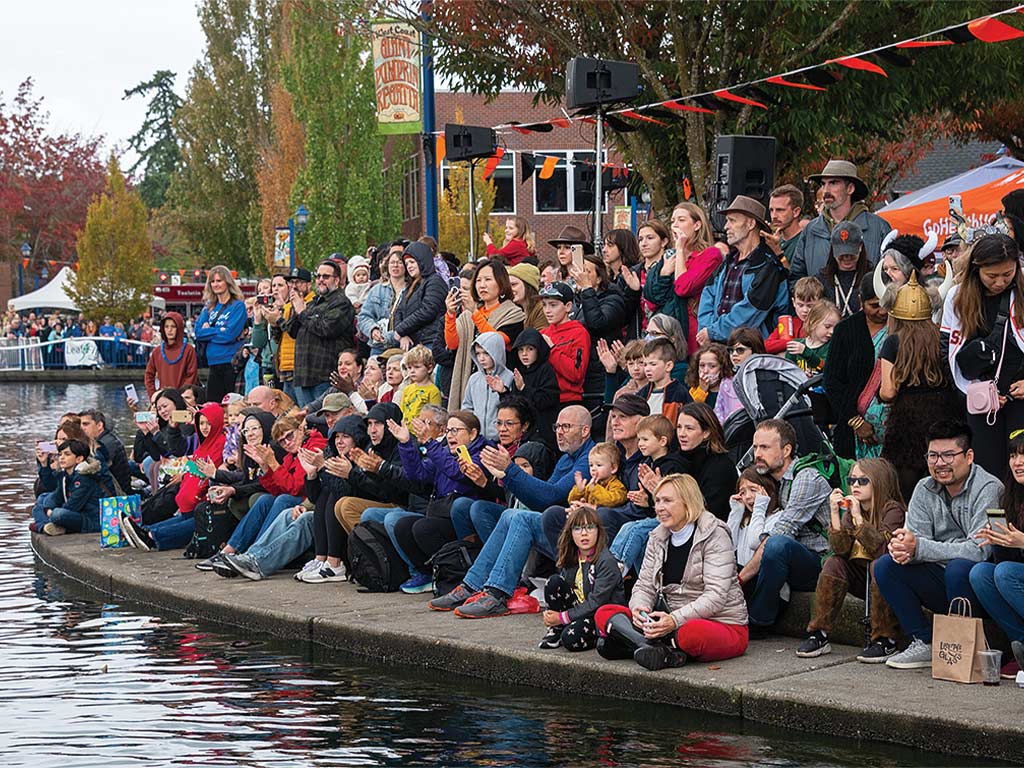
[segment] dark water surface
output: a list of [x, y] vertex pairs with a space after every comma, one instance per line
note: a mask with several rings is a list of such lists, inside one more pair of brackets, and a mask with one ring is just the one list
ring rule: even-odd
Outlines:
[[376, 667], [308, 646], [206, 626], [187, 618], [154, 615], [151, 609], [97, 601], [97, 595], [34, 564], [27, 527], [32, 499], [32, 448], [37, 439], [50, 439], [61, 413], [96, 404], [112, 415], [124, 439], [132, 436], [119, 385], [0, 384], [0, 625], [0, 766], [72, 766], [183, 765], [214, 766], [596, 765], [615, 766], [910, 766], [963, 765], [968, 761], [908, 749], [767, 728], [670, 707], [544, 693], [533, 689], [490, 686], [470, 680]]

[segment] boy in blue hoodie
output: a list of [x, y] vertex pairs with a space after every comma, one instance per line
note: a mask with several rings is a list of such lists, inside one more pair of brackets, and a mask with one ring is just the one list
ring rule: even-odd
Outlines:
[[492, 443], [498, 440], [497, 423], [498, 403], [501, 395], [512, 388], [514, 379], [513, 373], [506, 366], [505, 344], [502, 335], [496, 332], [485, 332], [478, 336], [473, 345], [474, 360], [477, 370], [469, 377], [462, 403], [462, 409], [472, 411], [480, 421], [484, 438]]
[[45, 510], [49, 520], [42, 529], [45, 534], [54, 536], [70, 532], [92, 533], [100, 530], [99, 499], [110, 494], [109, 478], [98, 459], [91, 457], [88, 445], [80, 440], [73, 439], [65, 441], [58, 446], [58, 463], [61, 470], [56, 491], [52, 500], [53, 508]]

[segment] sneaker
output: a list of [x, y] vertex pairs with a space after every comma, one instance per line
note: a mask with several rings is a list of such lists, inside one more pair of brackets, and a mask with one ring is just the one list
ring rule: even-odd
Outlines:
[[128, 515], [122, 515], [121, 520], [122, 530], [126, 537], [132, 545], [144, 551], [150, 551], [156, 548], [155, 543], [149, 533], [138, 523]]
[[897, 652], [898, 648], [896, 641], [894, 639], [882, 637], [868, 644], [856, 658], [859, 662], [872, 664], [877, 663], [883, 663]]
[[1011, 647], [1013, 655], [1018, 664], [1024, 669], [1024, 642], [1013, 640], [1015, 641], [1011, 641]]
[[428, 604], [431, 609], [437, 611], [451, 611], [467, 602], [475, 593], [468, 588], [465, 584], [461, 583], [448, 593], [432, 600]]
[[1012, 659], [1001, 667], [1000, 675], [1001, 679], [1012, 680], [1016, 680], [1017, 673], [1021, 671], [1021, 665], [1014, 659]]
[[231, 554], [223, 556], [225, 563], [241, 575], [251, 580], [256, 581], [262, 580], [264, 577], [254, 556], [247, 554]]
[[223, 555], [221, 552], [217, 552], [212, 556], [193, 565], [198, 570], [206, 572], [213, 571], [216, 564], [223, 562]]
[[320, 569], [300, 572], [295, 577], [302, 583], [314, 584], [346, 581], [346, 573], [343, 565], [339, 565], [336, 569], [322, 562]]
[[505, 616], [510, 614], [507, 604], [507, 598], [500, 596], [485, 590], [480, 597], [474, 601], [465, 603], [453, 611], [458, 618], [478, 619]]
[[31, 521], [28, 526], [31, 533], [38, 533], [40, 532], [37, 524], [35, 520]]
[[432, 576], [421, 573], [415, 573], [406, 581], [400, 585], [400, 590], [406, 594], [420, 594], [433, 591], [434, 586]]
[[514, 590], [513, 594], [506, 602], [509, 614], [534, 614], [540, 612], [540, 605], [538, 599], [527, 593], [527, 589], [523, 587], [519, 587]]
[[219, 576], [226, 578], [237, 578], [240, 574], [229, 564], [225, 558], [234, 555], [229, 555], [221, 553], [220, 558], [212, 563], [212, 571]]
[[889, 668], [900, 669], [908, 669], [931, 668], [932, 652], [931, 645], [915, 637], [908, 647], [903, 651], [888, 658], [886, 664]]
[[560, 642], [563, 626], [555, 626], [549, 627], [542, 639], [538, 644], [538, 648], [543, 649], [553, 649], [560, 646]]
[[303, 575], [311, 573], [316, 574], [325, 565], [325, 561], [314, 558], [303, 565], [303, 566], [299, 571], [294, 574], [293, 578], [297, 581], [304, 581]]
[[52, 522], [48, 522], [44, 525], [43, 532], [46, 534], [52, 536], [58, 536], [66, 533], [66, 529]]
[[633, 655], [634, 660], [641, 666], [650, 671], [656, 671], [666, 668], [675, 668], [684, 666], [688, 660], [686, 653], [671, 648], [661, 643], [647, 645], [637, 649]]
[[831, 652], [831, 647], [826, 633], [821, 630], [816, 630], [809, 635], [801, 644], [796, 651], [796, 656], [803, 658], [812, 658], [827, 654]]

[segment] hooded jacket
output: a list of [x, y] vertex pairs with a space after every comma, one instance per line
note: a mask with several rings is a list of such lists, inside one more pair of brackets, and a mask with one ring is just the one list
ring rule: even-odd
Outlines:
[[71, 473], [60, 472], [59, 481], [50, 508], [62, 508], [76, 512], [91, 519], [99, 520], [99, 499], [113, 494], [111, 479], [98, 459], [89, 457], [75, 466]]
[[488, 257], [500, 256], [504, 258], [508, 266], [512, 267], [525, 260], [536, 255], [530, 251], [529, 246], [525, 240], [521, 238], [513, 238], [507, 243], [500, 247], [492, 244], [486, 246], [486, 253]]
[[[481, 422], [484, 437], [493, 443], [498, 438], [496, 421], [500, 394], [492, 389], [487, 382], [487, 376], [476, 357], [474, 348], [473, 355], [476, 372], [469, 377], [461, 407], [474, 413]], [[512, 390], [514, 380], [513, 373], [506, 366], [505, 342], [500, 333], [488, 332], [479, 335], [473, 343], [473, 347], [479, 346], [490, 355], [494, 362], [494, 369], [491, 375], [498, 377], [504, 383], [507, 390]]]
[[[423, 447], [424, 452], [421, 456], [419, 445], [413, 440], [398, 445], [402, 467], [410, 479], [420, 482], [434, 482], [434, 498], [442, 498], [454, 494], [475, 499], [480, 498], [480, 489], [461, 472], [456, 454], [451, 453], [447, 441], [443, 439], [428, 441]], [[480, 466], [480, 451], [488, 444], [481, 434], [467, 446], [472, 462]]]
[[579, 321], [568, 320], [558, 325], [548, 325], [541, 333], [551, 339], [553, 343], [549, 351], [549, 360], [556, 373], [560, 390], [560, 403], [565, 404], [579, 403], [583, 396], [583, 386], [589, 363], [591, 343], [588, 331]]
[[[535, 432], [551, 448], [555, 447], [553, 427], [560, 407], [560, 392], [557, 376], [549, 361], [550, 348], [539, 332], [532, 328], [527, 328], [518, 335], [512, 347], [512, 368], [520, 372], [524, 382], [524, 388], [517, 391], [529, 401], [536, 413]], [[524, 346], [534, 346], [537, 351], [537, 360], [529, 366], [523, 365], [518, 356], [518, 349]]]
[[[199, 423], [200, 416], [204, 416], [210, 424], [210, 431], [193, 454], [192, 459], [206, 459], [218, 467], [223, 461], [223, 452], [226, 439], [224, 432], [224, 409], [217, 403], [206, 403], [195, 417], [194, 422], [196, 434], [200, 436]], [[189, 473], [185, 473], [175, 498], [179, 511], [183, 514], [191, 513], [199, 502], [205, 498], [210, 483], [207, 479], [198, 477]]]
[[407, 245], [405, 253], [414, 257], [420, 271], [420, 277], [414, 288], [406, 288], [395, 310], [393, 318], [393, 330], [397, 337], [408, 336], [416, 344], [421, 344], [430, 347], [443, 326], [445, 311], [445, 300], [448, 289], [444, 280], [437, 274], [430, 248], [422, 243], [415, 242]]
[[[240, 468], [236, 470], [218, 470], [212, 482], [215, 485], [229, 485], [235, 489], [235, 499], [245, 503], [251, 495], [263, 490], [259, 480], [263, 474], [258, 465], [243, 451], [246, 443], [244, 432], [240, 436], [238, 452], [241, 463]], [[284, 451], [277, 444], [272, 442], [271, 433], [275, 417], [270, 413], [261, 410], [251, 415], [247, 415], [243, 421], [242, 426], [250, 418], [256, 419], [260, 424], [262, 431], [261, 445], [271, 445], [279, 462], [284, 460]]]
[[384, 351], [384, 345], [377, 345], [372, 342], [372, 330], [377, 329], [386, 337], [389, 331], [392, 318], [392, 313], [396, 305], [396, 298], [394, 288], [389, 280], [385, 278], [374, 284], [367, 294], [356, 318], [357, 329], [370, 346], [371, 352], [375, 354], [379, 354]]
[[[402, 508], [407, 508], [408, 496], [407, 483], [392, 476], [387, 470], [390, 465], [401, 469], [397, 439], [385, 428], [380, 444], [370, 444], [368, 450], [383, 460], [380, 470], [375, 473], [367, 472], [354, 463], [349, 476], [351, 495], [360, 498], [395, 503]], [[400, 423], [402, 416], [400, 408], [393, 403], [376, 403], [369, 411], [366, 418], [386, 424], [389, 419]], [[425, 490], [429, 496], [429, 489], [417, 486], [416, 491]]]
[[[180, 313], [171, 311], [166, 314], [160, 324], [160, 335], [163, 342], [160, 346], [152, 350], [147, 363], [144, 379], [146, 391], [150, 398], [161, 388], [168, 387], [180, 389], [186, 385], [197, 383], [198, 364], [194, 347], [186, 341], [184, 321]], [[164, 332], [164, 325], [167, 320], [172, 320], [177, 328], [177, 334], [173, 345], [168, 344]]]
[[[351, 473], [349, 478], [343, 478], [322, 468], [313, 479], [304, 477], [304, 491], [307, 498], [327, 513], [333, 514], [333, 507], [337, 500], [345, 496], [356, 495], [351, 488]], [[338, 420], [329, 432], [326, 445], [323, 451], [325, 458], [335, 458], [339, 456], [334, 438], [339, 434], [351, 436], [358, 448], [365, 449], [369, 442], [365, 422], [361, 416], [349, 415]]]

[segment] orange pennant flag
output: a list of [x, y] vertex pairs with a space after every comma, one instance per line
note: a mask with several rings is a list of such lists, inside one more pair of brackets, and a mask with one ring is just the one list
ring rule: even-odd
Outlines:
[[742, 97], [732, 93], [726, 89], [723, 89], [713, 92], [713, 95], [718, 98], [739, 103], [753, 106], [768, 110], [767, 106], [760, 102]]
[[549, 179], [552, 177], [557, 164], [560, 158], [556, 157], [546, 157], [539, 173], [539, 178], [543, 180]]
[[445, 138], [444, 134], [440, 134], [436, 137], [435, 148], [435, 157], [437, 166], [440, 166], [444, 158], [446, 153]]
[[883, 68], [867, 60], [859, 58], [855, 56], [850, 56], [831, 60], [825, 63], [834, 63], [848, 68], [872, 72], [887, 77], [887, 74]]
[[987, 43], [1003, 42], [1024, 37], [1024, 32], [1005, 23], [990, 17], [973, 21], [968, 24], [968, 29], [975, 38]]
[[570, 127], [570, 121], [565, 118], [555, 118], [549, 121], [552, 124], [559, 127], [566, 128]]
[[497, 167], [505, 153], [505, 148], [498, 147], [494, 155], [490, 157], [485, 165], [483, 175], [483, 179], [489, 179]]
[[775, 76], [767, 78], [766, 82], [777, 85], [801, 89], [819, 91], [825, 91], [826, 88], [809, 84], [800, 83], [788, 80], [787, 80], [781, 76]]

